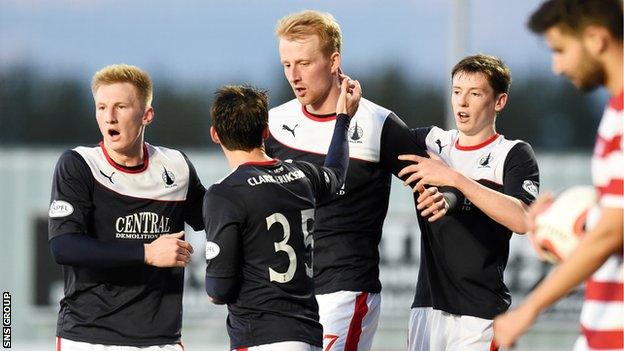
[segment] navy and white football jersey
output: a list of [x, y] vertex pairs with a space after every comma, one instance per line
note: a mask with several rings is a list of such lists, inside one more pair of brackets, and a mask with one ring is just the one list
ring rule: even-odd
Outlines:
[[[144, 144], [144, 162], [142, 166], [126, 168], [115, 163], [101, 144], [93, 147], [80, 147], [64, 152], [57, 163], [53, 179], [49, 225], [49, 238], [72, 233], [82, 233], [103, 242], [128, 243], [149, 243], [162, 235], [183, 231], [185, 221], [196, 230], [203, 229], [201, 206], [205, 190], [189, 160], [180, 151]], [[57, 324], [57, 335], [70, 340], [111, 345], [147, 346], [177, 343], [181, 335], [184, 268], [159, 268], [141, 264], [117, 268], [99, 268], [72, 266], [63, 266], [65, 287]]]
[[[405, 124], [391, 111], [362, 98], [357, 112], [351, 120], [348, 136], [350, 160], [345, 185], [338, 193], [338, 197], [318, 203], [316, 209], [316, 224], [314, 230], [314, 273], [316, 294], [324, 294], [344, 290], [376, 293], [380, 292], [378, 247], [381, 237], [383, 221], [387, 212], [392, 174], [397, 174], [407, 163], [397, 160], [399, 154], [414, 154], [425, 155], [423, 149], [418, 147], [415, 139]], [[265, 143], [267, 154], [278, 159], [304, 160], [316, 164], [323, 165], [335, 122], [335, 115], [320, 116], [311, 114], [295, 99], [270, 110], [269, 115], [270, 136]]]
[[314, 296], [312, 265], [313, 228], [315, 215], [315, 203], [333, 196], [340, 186], [340, 180], [333, 169], [297, 161], [290, 163], [275, 160], [270, 162], [248, 163], [241, 165], [229, 175], [209, 188], [204, 199], [204, 216], [207, 240], [206, 253], [207, 264], [206, 276], [220, 278], [237, 277], [241, 284], [237, 299], [228, 305], [229, 314], [227, 324], [232, 349], [285, 341], [301, 341], [318, 347], [322, 347], [322, 328], [318, 321], [318, 306]]
[[[452, 314], [473, 316], [488, 319], [506, 311], [511, 303], [511, 297], [502, 277], [509, 255], [509, 240], [513, 232], [489, 217], [464, 197], [452, 211], [436, 222], [430, 224], [418, 214], [418, 219], [421, 229], [421, 258], [415, 297], [412, 307], [432, 307]], [[519, 140], [509, 140], [498, 133], [478, 146], [464, 147], [458, 144], [458, 130], [445, 131], [437, 127], [413, 129], [419, 142], [429, 150], [437, 154], [453, 169], [489, 188], [518, 199], [529, 206], [538, 195], [539, 177], [538, 167], [534, 153], [529, 144]]]

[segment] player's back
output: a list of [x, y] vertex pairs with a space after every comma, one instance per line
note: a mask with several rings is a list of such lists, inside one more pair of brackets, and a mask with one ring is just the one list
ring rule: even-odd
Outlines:
[[[228, 331], [234, 347], [292, 340], [304, 341], [314, 345], [320, 345], [322, 329], [318, 321], [318, 307], [315, 299], [312, 275], [312, 233], [314, 217], [315, 196], [322, 173], [307, 163], [286, 163], [279, 161], [263, 163], [249, 163], [241, 165], [232, 173], [209, 189], [205, 209], [207, 233], [221, 233], [239, 238], [215, 238], [222, 245], [235, 242], [239, 249], [227, 251], [238, 253], [238, 273], [241, 283], [238, 296], [235, 301], [229, 304]], [[207, 274], [219, 275], [219, 264], [208, 263]], [[222, 230], [227, 226], [235, 226], [237, 230]], [[310, 177], [311, 171], [316, 176]]]

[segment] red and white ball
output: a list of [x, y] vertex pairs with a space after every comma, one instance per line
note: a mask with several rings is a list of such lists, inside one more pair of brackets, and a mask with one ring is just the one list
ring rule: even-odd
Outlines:
[[556, 263], [568, 257], [578, 245], [581, 237], [585, 230], [585, 223], [590, 209], [596, 204], [598, 197], [596, 189], [592, 186], [574, 186], [564, 191], [556, 197], [554, 201], [542, 212], [536, 218], [536, 229], [534, 233], [534, 241], [545, 251], [546, 257], [551, 263]]

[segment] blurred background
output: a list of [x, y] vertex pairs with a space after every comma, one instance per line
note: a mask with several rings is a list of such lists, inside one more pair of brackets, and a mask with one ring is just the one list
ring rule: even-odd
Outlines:
[[[106, 65], [116, 63], [136, 64], [150, 73], [154, 82], [155, 121], [147, 130], [147, 140], [154, 144], [180, 148], [189, 155], [206, 187], [230, 172], [222, 155], [209, 139], [209, 109], [215, 88], [223, 84], [249, 83], [269, 90], [272, 107], [294, 98], [282, 72], [273, 31], [276, 21], [287, 14], [309, 8], [332, 13], [343, 28], [343, 71], [362, 82], [365, 97], [396, 112], [411, 127], [434, 125], [449, 126], [450, 71], [457, 61], [468, 54], [483, 53], [499, 56], [512, 70], [513, 83], [508, 104], [497, 120], [498, 132], [531, 143], [536, 151], [542, 177], [542, 189], [561, 190], [573, 184], [590, 184], [589, 159], [599, 117], [607, 97], [604, 91], [582, 96], [566, 79], [551, 75], [549, 50], [543, 40], [529, 33], [525, 26], [529, 14], [541, 3], [537, 0], [386, 0], [303, 1], [247, 0], [209, 1], [111, 0], [1, 0], [0, 5], [0, 223], [0, 287], [12, 296], [12, 348], [18, 350], [53, 350], [56, 318], [63, 287], [60, 269], [51, 259], [47, 245], [47, 217], [52, 171], [60, 152], [80, 144], [95, 144], [100, 140], [89, 86], [92, 73]], [[407, 319], [417, 277], [420, 239], [409, 191], [395, 180], [382, 245], [382, 315], [374, 349], [382, 351], [404, 350], [406, 342]], [[200, 253], [187, 271], [183, 337], [188, 350], [224, 350], [228, 344], [225, 325], [226, 308], [209, 306], [203, 290], [203, 258]], [[579, 329], [578, 319], [582, 296], [581, 287], [545, 313], [534, 328], [519, 343], [518, 350], [570, 350]], [[514, 235], [506, 279], [514, 294], [514, 304], [520, 301], [550, 268], [536, 259], [524, 237]], [[203, 247], [203, 232], [189, 235], [196, 249]]]

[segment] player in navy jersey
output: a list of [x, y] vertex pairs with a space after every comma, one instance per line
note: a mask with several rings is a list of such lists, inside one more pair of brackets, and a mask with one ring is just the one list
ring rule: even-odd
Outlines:
[[[574, 351], [595, 350], [624, 350], [624, 259], [623, 252], [624, 230], [624, 123], [624, 54], [623, 5], [621, 0], [550, 0], [543, 2], [531, 16], [528, 25], [532, 32], [543, 35], [552, 52], [552, 73], [566, 76], [579, 90], [590, 91], [601, 86], [607, 89], [611, 97], [599, 124], [591, 164], [592, 180], [598, 194], [598, 202], [590, 211], [582, 238], [576, 250], [537, 286], [516, 309], [497, 317], [494, 324], [496, 341], [503, 347], [511, 347], [520, 336], [526, 332], [543, 310], [563, 297], [571, 290], [585, 280], [585, 299], [580, 318], [582, 335], [578, 338], [574, 346]], [[554, 199], [546, 193], [537, 200], [531, 210], [532, 221]]]
[[204, 202], [204, 217], [207, 238], [206, 255], [206, 291], [214, 303], [228, 303], [227, 326], [232, 349], [257, 350], [288, 350], [292, 351], [319, 350], [322, 345], [322, 328], [318, 321], [318, 306], [315, 299], [312, 272], [312, 230], [315, 218], [314, 211], [316, 203], [335, 197], [345, 178], [349, 150], [346, 138], [350, 117], [355, 114], [361, 95], [359, 83], [344, 77], [337, 103], [337, 121], [325, 163], [322, 167], [303, 161], [284, 162], [267, 156], [262, 143], [268, 135], [267, 95], [249, 86], [229, 86], [218, 89], [212, 109], [211, 137], [214, 142], [220, 144], [229, 163], [234, 171], [208, 189]]
[[[401, 155], [401, 159], [417, 162], [401, 171], [400, 176], [410, 175], [404, 182], [413, 186], [414, 191], [422, 190], [424, 186], [452, 186], [463, 194], [463, 202], [436, 223], [428, 223], [422, 216], [418, 218], [420, 225], [429, 229], [421, 232], [421, 262], [409, 326], [409, 350], [493, 350], [492, 319], [498, 314], [507, 310], [512, 299], [502, 277], [509, 256], [509, 243], [512, 233], [525, 233], [528, 229], [528, 208], [537, 196], [539, 184], [538, 166], [532, 149], [528, 143], [518, 140], [510, 140], [497, 133], [495, 124], [498, 113], [503, 110], [507, 101], [511, 78], [508, 68], [496, 57], [481, 54], [464, 58], [452, 69], [452, 105], [457, 129], [448, 131], [435, 127], [414, 129], [414, 133], [419, 143], [428, 150], [429, 158], [412, 155]], [[427, 205], [429, 191], [425, 190], [418, 198], [419, 207]]]
[[151, 80], [147, 73], [134, 66], [113, 64], [97, 72], [91, 81], [96, 110], [96, 119], [103, 139], [98, 145], [77, 147], [62, 154], [55, 169], [49, 214], [49, 243], [55, 261], [63, 266], [65, 287], [57, 324], [57, 350], [117, 350], [122, 346], [127, 350], [181, 350], [182, 299], [184, 267], [190, 260], [193, 247], [182, 239], [185, 221], [196, 230], [203, 229], [201, 205], [205, 190], [189, 160], [179, 151], [144, 143], [144, 131], [154, 118]]
[[[346, 181], [336, 198], [319, 202], [316, 208], [314, 277], [321, 324], [324, 329], [324, 350], [369, 350], [376, 330], [380, 311], [379, 246], [384, 218], [387, 212], [392, 174], [397, 174], [405, 164], [396, 158], [400, 153], [424, 153], [407, 127], [393, 112], [362, 97], [357, 114], [353, 118], [348, 134], [350, 149], [350, 160]], [[339, 25], [330, 14], [313, 11], [304, 11], [281, 18], [275, 31], [279, 41], [279, 52], [285, 75], [296, 98], [268, 111], [270, 135], [266, 142], [267, 154], [280, 159], [304, 160], [317, 164], [323, 164], [336, 119], [336, 100], [340, 94], [339, 83], [342, 38]], [[444, 215], [447, 202], [440, 196], [441, 207], [435, 218]]]

